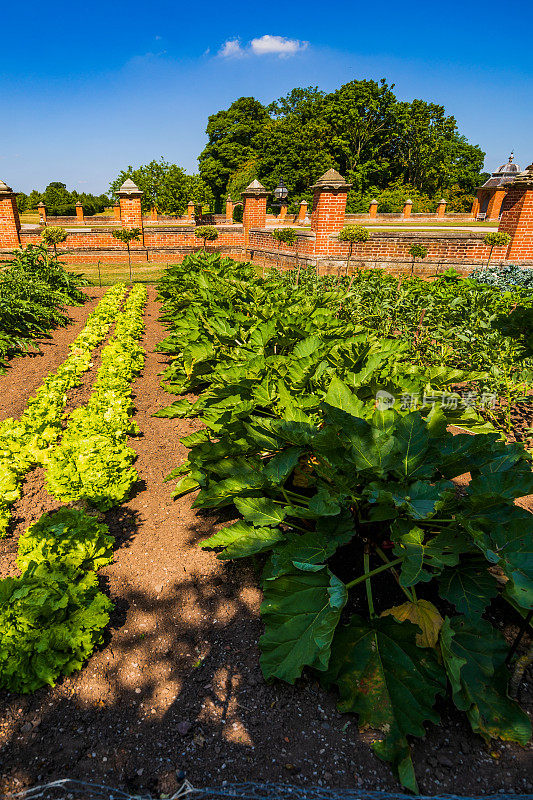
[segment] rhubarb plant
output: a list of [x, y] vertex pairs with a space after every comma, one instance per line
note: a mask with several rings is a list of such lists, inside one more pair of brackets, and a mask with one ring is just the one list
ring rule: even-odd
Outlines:
[[174, 497], [198, 491], [194, 505], [203, 509], [225, 508], [239, 518], [204, 541], [202, 546], [218, 550], [218, 559], [254, 558], [263, 562], [261, 664], [265, 678], [295, 683], [307, 669], [339, 695], [339, 709], [358, 714], [360, 726], [381, 732], [373, 746], [378, 756], [391, 762], [403, 786], [418, 791], [411, 756], [411, 739], [439, 720], [438, 698], [447, 695], [480, 736], [526, 743], [531, 733], [528, 718], [507, 693], [507, 644], [485, 614], [492, 603], [508, 604], [519, 619], [531, 609], [533, 598], [533, 516], [513, 501], [533, 492], [531, 457], [520, 443], [507, 444], [497, 431], [465, 412], [459, 424], [478, 432], [454, 435], [448, 430], [454, 414], [434, 403], [418, 411], [394, 403], [376, 407], [375, 395], [381, 390], [393, 395], [413, 390], [439, 394], [458, 381], [484, 381], [485, 375], [413, 356], [413, 348], [391, 323], [377, 335], [353, 322], [357, 307], [348, 293], [326, 285], [315, 293], [305, 280], [299, 289], [275, 276], [261, 282], [250, 266], [198, 255], [167, 271], [160, 284], [164, 319], [171, 332], [160, 348], [173, 359], [163, 376], [165, 387], [177, 394], [196, 393], [197, 400], [180, 399], [158, 414], [162, 416], [198, 416], [204, 428], [180, 440], [190, 449], [187, 460], [168, 477], [179, 478]]

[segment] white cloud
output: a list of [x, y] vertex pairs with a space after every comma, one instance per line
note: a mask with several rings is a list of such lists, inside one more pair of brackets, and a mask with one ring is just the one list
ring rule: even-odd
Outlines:
[[291, 56], [306, 49], [308, 42], [268, 34], [251, 40], [250, 45], [252, 52], [256, 55], [278, 54], [281, 58]]
[[236, 58], [241, 57], [245, 55], [245, 51], [241, 48], [240, 41], [238, 38], [227, 40], [219, 51], [219, 56], [227, 58]]
[[221, 48], [218, 53], [219, 57], [230, 58], [241, 58], [248, 55], [262, 56], [265, 55], [276, 55], [281, 58], [292, 56], [306, 49], [308, 45], [308, 42], [275, 35], [264, 34], [263, 36], [252, 39], [248, 44], [243, 47], [239, 38], [228, 39]]

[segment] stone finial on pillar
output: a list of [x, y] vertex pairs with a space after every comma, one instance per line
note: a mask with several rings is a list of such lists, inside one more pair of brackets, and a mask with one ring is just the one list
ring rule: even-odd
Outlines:
[[404, 204], [403, 209], [403, 217], [406, 218], [410, 217], [412, 209], [413, 202], [411, 199], [407, 199]]
[[228, 196], [226, 200], [226, 207], [225, 212], [226, 220], [226, 224], [233, 224], [233, 218], [234, 204], [231, 196]]
[[187, 205], [187, 219], [191, 222], [195, 221], [194, 220], [195, 210], [195, 204], [193, 201], [189, 201]]
[[46, 223], [47, 221], [47, 213], [45, 205], [42, 201], [38, 203], [37, 208], [39, 216], [39, 220], [41, 224]]
[[0, 248], [11, 248], [20, 246], [20, 221], [16, 197], [16, 193], [0, 179]]
[[533, 162], [525, 170], [518, 174], [512, 183], [506, 185], [507, 193], [502, 206], [502, 215], [498, 230], [510, 234], [511, 238], [506, 258], [510, 260], [525, 261], [533, 261]]
[[444, 217], [446, 208], [447, 202], [443, 197], [438, 203], [437, 208], [436, 216], [440, 218]]
[[143, 230], [143, 225], [141, 203], [141, 198], [143, 193], [134, 183], [131, 179], [127, 179], [122, 185], [117, 193], [118, 199], [119, 197], [122, 226], [127, 229], [138, 228]]
[[371, 218], [375, 218], [377, 214], [378, 203], [377, 199], [373, 199], [370, 201], [369, 208], [369, 215]]
[[265, 228], [266, 224], [266, 211], [267, 199], [270, 194], [260, 182], [256, 179], [250, 183], [242, 193], [243, 203], [243, 221], [245, 245], [247, 247], [249, 240], [249, 232], [252, 227], [257, 228]]
[[75, 206], [77, 223], [78, 222], [83, 223], [84, 221], [84, 212], [82, 202], [78, 201]]
[[114, 204], [113, 215], [115, 220], [120, 220], [120, 204], [121, 203], [117, 202]]
[[300, 203], [298, 214], [296, 222], [301, 225], [307, 216], [308, 209], [308, 205], [307, 201], [303, 200]]
[[344, 227], [345, 219], [345, 213], [348, 189], [352, 186], [335, 170], [330, 168], [311, 188], [313, 192], [313, 204], [311, 220], [311, 229], [315, 234], [315, 248], [317, 253], [328, 254], [329, 244], [329, 236], [340, 231]]

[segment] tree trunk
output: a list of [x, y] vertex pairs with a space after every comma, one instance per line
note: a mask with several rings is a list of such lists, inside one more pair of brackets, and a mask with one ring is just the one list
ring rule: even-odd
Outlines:
[[132, 282], [132, 270], [131, 259], [130, 246], [128, 241], [127, 245], [128, 255], [129, 267], [130, 285]]

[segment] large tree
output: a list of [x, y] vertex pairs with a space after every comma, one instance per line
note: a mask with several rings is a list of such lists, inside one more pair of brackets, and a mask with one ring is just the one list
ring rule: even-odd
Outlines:
[[258, 101], [250, 97], [242, 97], [232, 103], [228, 110], [223, 110], [209, 117], [207, 128], [208, 142], [199, 158], [200, 175], [213, 192], [216, 204], [216, 210], [221, 210], [230, 177], [257, 154], [256, 137], [270, 120], [268, 110]]

